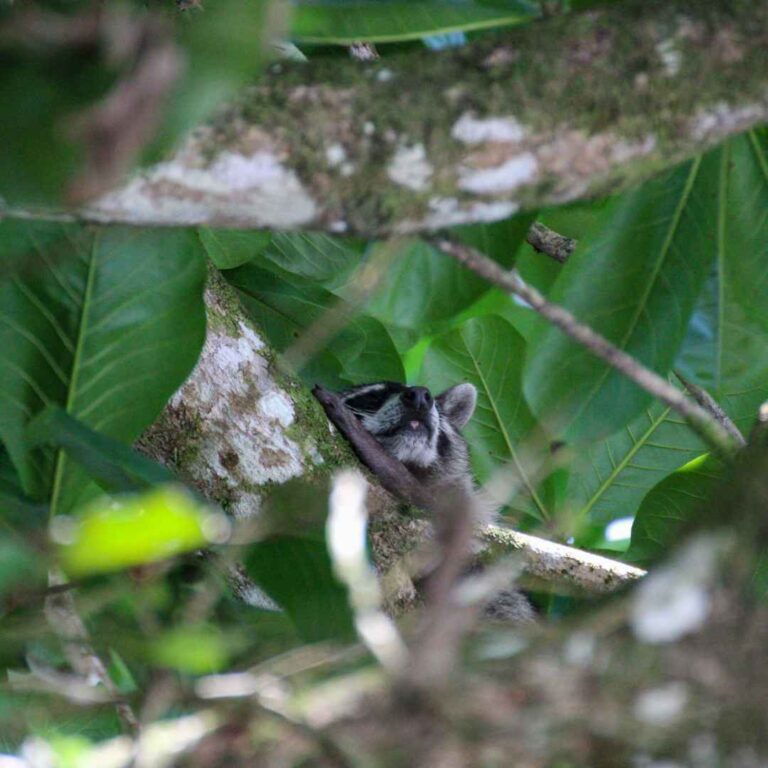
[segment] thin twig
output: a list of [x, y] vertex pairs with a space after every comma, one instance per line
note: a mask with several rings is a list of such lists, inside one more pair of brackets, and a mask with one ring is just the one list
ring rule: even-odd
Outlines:
[[559, 263], [564, 264], [574, 252], [577, 242], [550, 229], [539, 222], [534, 222], [530, 227], [525, 240], [538, 252], [549, 256]]
[[523, 299], [537, 312], [592, 353], [680, 414], [694, 431], [724, 459], [732, 460], [739, 446], [730, 433], [710, 414], [654, 372], [580, 321], [566, 309], [550, 302], [537, 290], [525, 282], [515, 270], [505, 271], [499, 264], [475, 249], [452, 240], [441, 238], [435, 241], [435, 246], [477, 274], [506, 291]]
[[688, 381], [680, 372], [674, 371], [675, 375], [691, 396], [695, 399], [698, 404], [712, 415], [734, 439], [740, 447], [746, 446], [746, 440], [738, 428], [712, 396], [705, 390], [692, 382]]
[[[72, 591], [50, 594], [46, 599], [45, 614], [51, 629], [62, 639], [65, 655], [74, 671], [88, 681], [97, 680], [115, 702], [116, 711], [126, 731], [134, 736], [139, 730], [139, 723], [130, 705], [122, 699], [103, 662], [94, 649], [84, 623], [77, 611]], [[58, 574], [52, 573], [50, 579], [55, 584], [61, 582]]]

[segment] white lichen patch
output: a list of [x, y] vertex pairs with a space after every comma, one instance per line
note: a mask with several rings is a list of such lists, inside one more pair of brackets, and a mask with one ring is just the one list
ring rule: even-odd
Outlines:
[[455, 139], [469, 145], [474, 145], [488, 142], [503, 143], [513, 143], [520, 142], [526, 134], [524, 127], [512, 116], [500, 117], [476, 118], [470, 113], [464, 113], [454, 125], [451, 131], [451, 136]]
[[494, 167], [478, 169], [461, 168], [459, 174], [458, 186], [463, 190], [477, 194], [490, 195], [512, 192], [521, 186], [532, 181], [536, 178], [538, 167], [538, 162], [535, 156], [528, 151], [514, 156]]
[[[261, 497], [257, 487], [271, 482], [281, 483], [304, 472], [305, 463], [314, 461], [285, 431], [295, 420], [295, 410], [290, 396], [278, 386], [263, 355], [264, 343], [244, 321], [238, 321], [235, 329], [211, 323], [199, 362], [189, 379], [171, 400], [170, 407], [195, 415], [196, 424], [193, 450], [184, 471], [211, 488], [216, 496], [227, 498], [231, 514], [237, 517], [249, 517], [258, 513]], [[209, 307], [217, 301], [208, 291], [207, 296]]]
[[676, 38], [667, 38], [656, 43], [656, 52], [660, 59], [666, 75], [671, 77], [677, 75], [680, 71], [682, 60], [682, 54], [679, 48]]
[[687, 686], [683, 683], [675, 682], [644, 691], [638, 695], [634, 702], [633, 713], [636, 719], [646, 725], [654, 727], [672, 727], [679, 721], [683, 714], [689, 699]]
[[261, 148], [246, 154], [227, 150], [221, 151], [211, 163], [203, 160], [196, 145], [190, 144], [170, 160], [156, 165], [147, 171], [135, 177], [124, 186], [102, 197], [86, 209], [87, 215], [97, 219], [128, 221], [132, 223], [215, 224], [222, 223], [287, 229], [308, 224], [317, 216], [317, 206], [294, 171], [285, 166], [275, 152]]
[[701, 534], [689, 542], [669, 563], [650, 574], [638, 587], [632, 607], [630, 622], [635, 635], [642, 641], [655, 644], [673, 642], [688, 634], [698, 631], [708, 618], [711, 607], [711, 589], [717, 573], [717, 563], [727, 548], [728, 542], [721, 536], [713, 534]]
[[295, 418], [294, 410], [292, 402], [283, 392], [276, 390], [272, 390], [260, 398], [258, 406], [262, 414], [267, 418], [274, 418], [281, 426], [286, 427], [293, 423]]
[[514, 214], [520, 208], [517, 203], [510, 201], [501, 201], [461, 203], [457, 198], [434, 197], [428, 201], [429, 212], [422, 221], [404, 221], [399, 231], [404, 232], [424, 230], [424, 228], [435, 230], [466, 223], [489, 222], [501, 220]]
[[746, 105], [741, 107], [733, 107], [724, 102], [720, 102], [714, 106], [698, 111], [692, 119], [690, 131], [693, 138], [702, 141], [711, 141], [718, 140], [733, 133], [748, 129], [757, 122], [768, 119], [768, 108], [761, 104]]
[[388, 176], [394, 183], [415, 191], [422, 191], [427, 188], [434, 169], [427, 159], [424, 145], [419, 143], [411, 146], [399, 146], [396, 151], [387, 169]]
[[342, 145], [337, 142], [326, 147], [326, 161], [330, 167], [334, 168], [340, 165], [346, 161], [347, 157], [346, 151]]

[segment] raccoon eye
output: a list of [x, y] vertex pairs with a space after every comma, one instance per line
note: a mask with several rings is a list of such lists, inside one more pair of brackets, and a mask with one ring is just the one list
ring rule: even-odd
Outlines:
[[352, 397], [344, 401], [346, 405], [353, 410], [358, 411], [363, 411], [371, 413], [378, 411], [387, 399], [390, 394], [385, 390], [366, 392]]

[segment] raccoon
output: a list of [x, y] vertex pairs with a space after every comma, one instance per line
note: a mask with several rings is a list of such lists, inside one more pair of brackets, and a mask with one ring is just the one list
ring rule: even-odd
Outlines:
[[388, 453], [402, 462], [429, 489], [459, 488], [471, 492], [473, 487], [469, 464], [467, 445], [460, 432], [472, 416], [476, 405], [477, 393], [473, 384], [458, 384], [434, 398], [427, 387], [405, 385], [395, 382], [382, 382], [355, 387], [340, 394], [344, 403], [358, 418], [366, 430], [371, 433]]
[[[470, 468], [467, 444], [461, 432], [474, 413], [477, 401], [477, 390], [472, 384], [464, 383], [453, 386], [435, 397], [426, 387], [404, 385], [397, 382], [384, 381], [355, 387], [339, 393], [346, 407], [353, 412], [366, 430], [374, 436], [387, 453], [402, 462], [431, 494], [459, 494], [465, 498], [475, 497], [475, 488]], [[524, 624], [536, 619], [530, 603], [522, 593], [513, 590], [498, 593], [485, 608], [485, 617]], [[480, 509], [480, 504], [474, 504], [476, 523], [489, 522], [494, 515], [494, 511]]]

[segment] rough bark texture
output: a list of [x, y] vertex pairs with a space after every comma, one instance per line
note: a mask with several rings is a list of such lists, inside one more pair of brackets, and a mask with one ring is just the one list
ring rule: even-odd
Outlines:
[[597, 11], [548, 19], [502, 35], [486, 37], [458, 50], [435, 53], [412, 49], [368, 63], [333, 58], [305, 64], [281, 63], [209, 125], [198, 130], [176, 154], [80, 212], [85, 217], [104, 221], [307, 229], [375, 235], [436, 229], [458, 223], [503, 219], [515, 211], [611, 192], [768, 118], [768, 3], [727, 0], [703, 2], [628, 0]]

